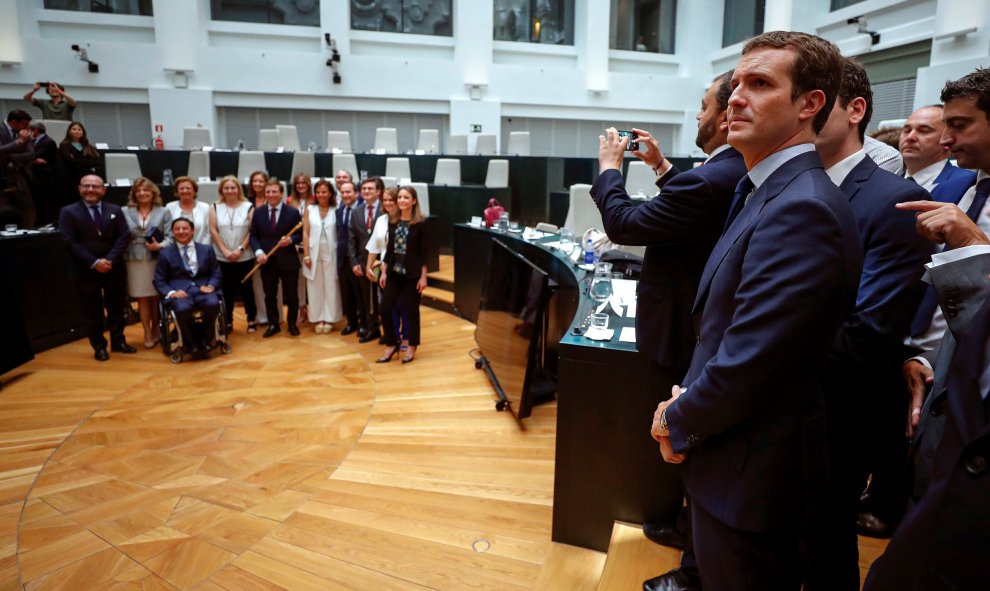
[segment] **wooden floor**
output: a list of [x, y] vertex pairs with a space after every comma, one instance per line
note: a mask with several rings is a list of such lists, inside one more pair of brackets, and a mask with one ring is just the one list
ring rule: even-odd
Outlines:
[[[358, 343], [355, 336], [317, 335], [305, 324], [302, 337], [246, 335], [239, 316], [230, 355], [172, 365], [158, 348], [97, 363], [85, 339], [41, 354], [35, 361], [5, 376], [0, 396], [0, 590], [194, 590], [477, 589], [504, 590], [542, 588], [554, 568], [570, 570], [570, 589], [598, 588], [602, 559], [594, 557], [551, 565], [560, 548], [550, 542], [556, 404], [539, 405], [522, 426], [508, 413], [495, 412], [492, 388], [468, 355], [474, 346], [473, 325], [444, 312], [422, 308], [423, 345], [413, 364], [374, 364], [380, 345]], [[140, 344], [139, 327], [128, 328], [129, 341]]]

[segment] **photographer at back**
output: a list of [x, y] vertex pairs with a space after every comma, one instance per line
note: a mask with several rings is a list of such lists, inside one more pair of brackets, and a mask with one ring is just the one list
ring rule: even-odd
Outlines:
[[[77, 104], [76, 100], [66, 93], [64, 87], [56, 82], [35, 82], [33, 89], [24, 95], [24, 100], [41, 110], [42, 114], [41, 119], [52, 120], [72, 121], [72, 116]], [[50, 99], [38, 99], [33, 96], [44, 86]]]

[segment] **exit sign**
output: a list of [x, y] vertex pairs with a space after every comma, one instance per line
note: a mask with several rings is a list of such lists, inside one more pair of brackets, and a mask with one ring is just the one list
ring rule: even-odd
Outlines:
[[470, 127], [470, 131], [473, 133], [478, 133], [482, 132], [482, 125], [480, 124], [471, 124]]

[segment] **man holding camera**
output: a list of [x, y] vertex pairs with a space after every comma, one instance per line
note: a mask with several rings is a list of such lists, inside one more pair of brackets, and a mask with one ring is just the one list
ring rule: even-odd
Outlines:
[[[40, 82], [35, 82], [33, 89], [24, 95], [24, 100], [42, 110], [42, 119], [72, 121], [72, 115], [77, 104], [76, 100], [66, 93], [63, 86], [54, 82]], [[34, 94], [44, 86], [50, 99], [34, 99]]]
[[[682, 173], [664, 158], [655, 138], [642, 130], [634, 130], [636, 149], [633, 153], [657, 172], [660, 195], [641, 205], [633, 204], [625, 190], [621, 169], [624, 153], [634, 141], [622, 139], [613, 128], [600, 138], [600, 175], [590, 191], [601, 212], [605, 230], [610, 239], [622, 244], [647, 246], [637, 296], [640, 302], [636, 322], [638, 349], [656, 365], [659, 377], [654, 404], [669, 398], [671, 387], [680, 381], [687, 371], [696, 340], [690, 313], [702, 270], [725, 225], [730, 203], [738, 182], [747, 172], [741, 154], [727, 143], [727, 111], [732, 71], [715, 78], [703, 97], [697, 117], [698, 129], [696, 145], [710, 155], [702, 166]], [[689, 591], [702, 588], [690, 539], [679, 531], [688, 527], [650, 521], [664, 516], [647, 516], [643, 531], [652, 541], [684, 549], [680, 568], [645, 581], [646, 591]]]

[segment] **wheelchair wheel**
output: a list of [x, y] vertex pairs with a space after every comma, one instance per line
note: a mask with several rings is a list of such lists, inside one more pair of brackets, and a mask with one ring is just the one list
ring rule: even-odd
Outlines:
[[230, 344], [225, 341], [220, 343], [219, 348], [221, 352], [221, 354], [225, 354], [223, 355], [229, 354], [232, 350]]
[[177, 350], [170, 353], [170, 360], [173, 364], [177, 364], [182, 362], [182, 355], [181, 351]]

